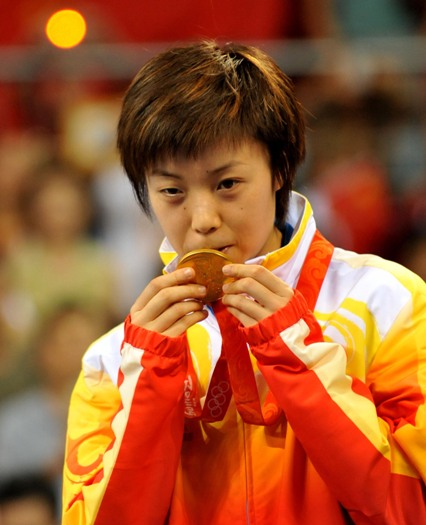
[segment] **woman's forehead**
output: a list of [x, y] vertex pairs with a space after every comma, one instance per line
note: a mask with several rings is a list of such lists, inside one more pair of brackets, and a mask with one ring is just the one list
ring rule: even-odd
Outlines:
[[189, 151], [176, 149], [176, 151], [171, 152], [169, 151], [159, 155], [150, 165], [151, 169], [161, 165], [179, 164], [185, 162], [202, 162], [208, 160], [214, 161], [223, 158], [235, 158], [249, 154], [249, 155], [260, 156], [269, 158], [269, 151], [265, 144], [258, 140], [251, 138], [239, 138], [233, 140], [223, 139], [207, 145], [203, 148], [197, 151]]

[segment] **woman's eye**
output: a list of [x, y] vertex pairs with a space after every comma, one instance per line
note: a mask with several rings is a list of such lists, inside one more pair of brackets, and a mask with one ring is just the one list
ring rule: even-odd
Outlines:
[[226, 189], [231, 189], [236, 185], [238, 184], [238, 181], [234, 179], [226, 179], [222, 181], [221, 181], [219, 185], [218, 184], [218, 189], [223, 189], [228, 190]]
[[170, 187], [172, 188], [165, 188], [161, 190], [161, 193], [172, 196], [178, 195], [178, 194], [182, 192], [177, 188], [176, 188]]

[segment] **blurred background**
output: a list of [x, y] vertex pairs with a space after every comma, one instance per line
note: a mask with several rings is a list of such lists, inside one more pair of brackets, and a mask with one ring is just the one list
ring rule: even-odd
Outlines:
[[256, 44], [272, 55], [294, 82], [308, 119], [308, 156], [299, 173], [296, 189], [307, 195], [312, 202], [320, 229], [335, 244], [360, 252], [372, 252], [408, 266], [426, 279], [426, 4], [424, 0], [126, 0], [111, 3], [104, 0], [1, 0], [0, 35], [0, 522], [5, 525], [14, 512], [28, 513], [29, 501], [36, 499], [45, 516], [29, 522], [21, 520], [22, 525], [48, 525], [57, 522], [67, 405], [79, 369], [81, 356], [91, 341], [125, 317], [129, 307], [147, 282], [162, 269], [156, 252], [162, 237], [157, 225], [142, 216], [120, 166], [115, 149], [115, 130], [124, 90], [145, 60], [170, 45], [205, 38]]

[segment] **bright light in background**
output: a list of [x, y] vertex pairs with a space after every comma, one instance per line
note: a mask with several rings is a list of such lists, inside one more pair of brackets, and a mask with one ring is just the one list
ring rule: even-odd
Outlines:
[[46, 34], [50, 42], [54, 45], [61, 48], [71, 48], [81, 43], [85, 36], [87, 27], [84, 17], [77, 11], [69, 9], [65, 9], [56, 12], [51, 15], [46, 25]]

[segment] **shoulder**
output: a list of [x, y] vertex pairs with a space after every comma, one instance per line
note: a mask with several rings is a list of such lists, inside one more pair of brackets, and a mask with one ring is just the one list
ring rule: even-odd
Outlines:
[[390, 326], [403, 309], [415, 310], [423, 306], [426, 296], [426, 286], [424, 281], [418, 276], [408, 269], [399, 264], [371, 254], [359, 254], [341, 249], [336, 247], [321, 291], [320, 300], [333, 309], [340, 307], [347, 308], [371, 315], [382, 325], [384, 331], [386, 331], [385, 325]]
[[106, 373], [110, 378], [114, 384], [117, 384], [118, 373], [121, 360], [121, 355], [120, 351], [124, 335], [124, 323], [121, 323], [95, 341], [87, 350], [83, 358], [83, 371], [86, 373]]
[[339, 278], [349, 279], [350, 284], [358, 283], [366, 292], [377, 293], [378, 291], [390, 293], [394, 293], [411, 295], [425, 290], [425, 282], [417, 275], [407, 268], [395, 262], [370, 254], [359, 254], [338, 248], [335, 248], [330, 268], [330, 275]]

